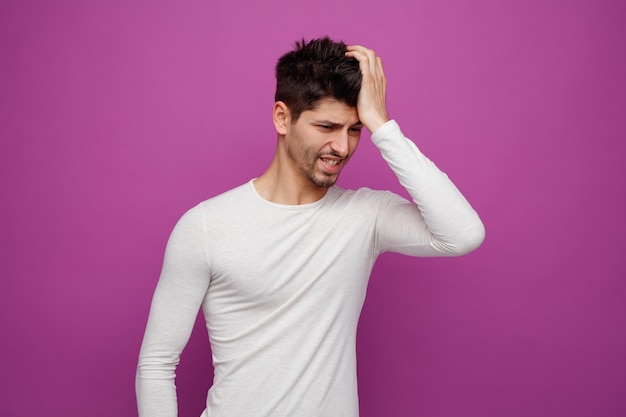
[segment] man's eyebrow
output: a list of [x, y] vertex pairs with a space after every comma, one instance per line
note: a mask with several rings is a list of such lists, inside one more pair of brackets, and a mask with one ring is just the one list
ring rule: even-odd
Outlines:
[[[320, 124], [332, 127], [341, 127], [345, 125], [343, 124], [338, 122], [334, 122], [329, 120], [315, 120], [314, 123], [319, 124]], [[350, 127], [358, 127], [363, 126], [363, 125], [361, 121], [357, 121], [357, 122], [351, 125]]]
[[332, 127], [340, 127], [344, 125], [338, 122], [334, 122], [330, 120], [315, 120], [313, 121], [317, 124], [324, 125]]

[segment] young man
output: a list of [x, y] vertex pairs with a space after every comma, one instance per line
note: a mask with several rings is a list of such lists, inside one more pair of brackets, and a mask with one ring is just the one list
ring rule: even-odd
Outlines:
[[[214, 378], [203, 417], [358, 417], [355, 341], [358, 322], [371, 269], [378, 255], [388, 250], [414, 256], [449, 256], [465, 254], [481, 245], [485, 229], [476, 213], [447, 177], [427, 159], [388, 116], [385, 104], [385, 78], [381, 60], [374, 52], [360, 46], [347, 46], [325, 38], [296, 44], [295, 50], [281, 57], [276, 67], [277, 87], [273, 118], [278, 137], [274, 158], [263, 176], [200, 204], [185, 214], [175, 227], [168, 243], [162, 272], [155, 293], [141, 350], [136, 381], [140, 417], [174, 417], [177, 413], [174, 373], [180, 354], [189, 338], [199, 307], [204, 311], [213, 355]], [[363, 125], [372, 133], [372, 140], [415, 202], [410, 202], [390, 192], [366, 189], [345, 190], [333, 185], [357, 147]]]

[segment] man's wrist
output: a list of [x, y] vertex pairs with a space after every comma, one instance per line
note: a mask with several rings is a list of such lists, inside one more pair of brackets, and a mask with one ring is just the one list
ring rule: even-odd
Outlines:
[[376, 130], [391, 120], [387, 117], [388, 118], [379, 118], [372, 122], [371, 121], [366, 124], [366, 126], [370, 132], [371, 133], [373, 134]]
[[374, 136], [379, 136], [389, 129], [388, 126], [395, 125], [396, 125], [396, 122], [392, 119], [387, 119], [387, 120], [379, 124], [377, 124], [377, 126], [374, 130], [370, 131], [371, 133], [372, 139], [374, 139]]

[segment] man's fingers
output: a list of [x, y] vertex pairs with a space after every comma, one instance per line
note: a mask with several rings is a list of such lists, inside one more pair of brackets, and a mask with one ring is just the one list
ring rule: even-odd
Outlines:
[[367, 73], [371, 73], [371, 70], [368, 57], [363, 51], [354, 49], [356, 50], [349, 50], [346, 52], [346, 56], [356, 59], [359, 63], [360, 68], [364, 76]]
[[378, 72], [378, 62], [377, 64], [378, 58], [373, 50], [364, 47], [359, 45], [351, 45], [347, 47], [347, 56], [353, 57], [359, 61], [363, 70], [369, 70], [369, 73], [373, 75]]
[[377, 56], [376, 59], [376, 65], [378, 69], [378, 70], [383, 77], [385, 76], [385, 71], [383, 68], [383, 60], [381, 57]]
[[364, 77], [368, 77], [370, 75], [378, 81], [384, 81], [385, 77], [383, 68], [382, 59], [376, 55], [375, 51], [359, 45], [351, 45], [347, 47], [347, 51], [346, 56], [354, 58], [358, 60]]
[[360, 70], [363, 77], [357, 107], [361, 120], [371, 133], [389, 119], [386, 108], [385, 100], [386, 92], [386, 80], [383, 69], [382, 59], [372, 50], [359, 45], [351, 45], [347, 47], [346, 56], [356, 59], [359, 63]]

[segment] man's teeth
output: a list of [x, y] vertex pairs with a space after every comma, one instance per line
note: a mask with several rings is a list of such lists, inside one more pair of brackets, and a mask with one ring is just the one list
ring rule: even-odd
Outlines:
[[340, 161], [338, 160], [333, 160], [323, 159], [323, 160], [326, 164], [330, 166], [334, 166], [338, 164], [339, 164]]

